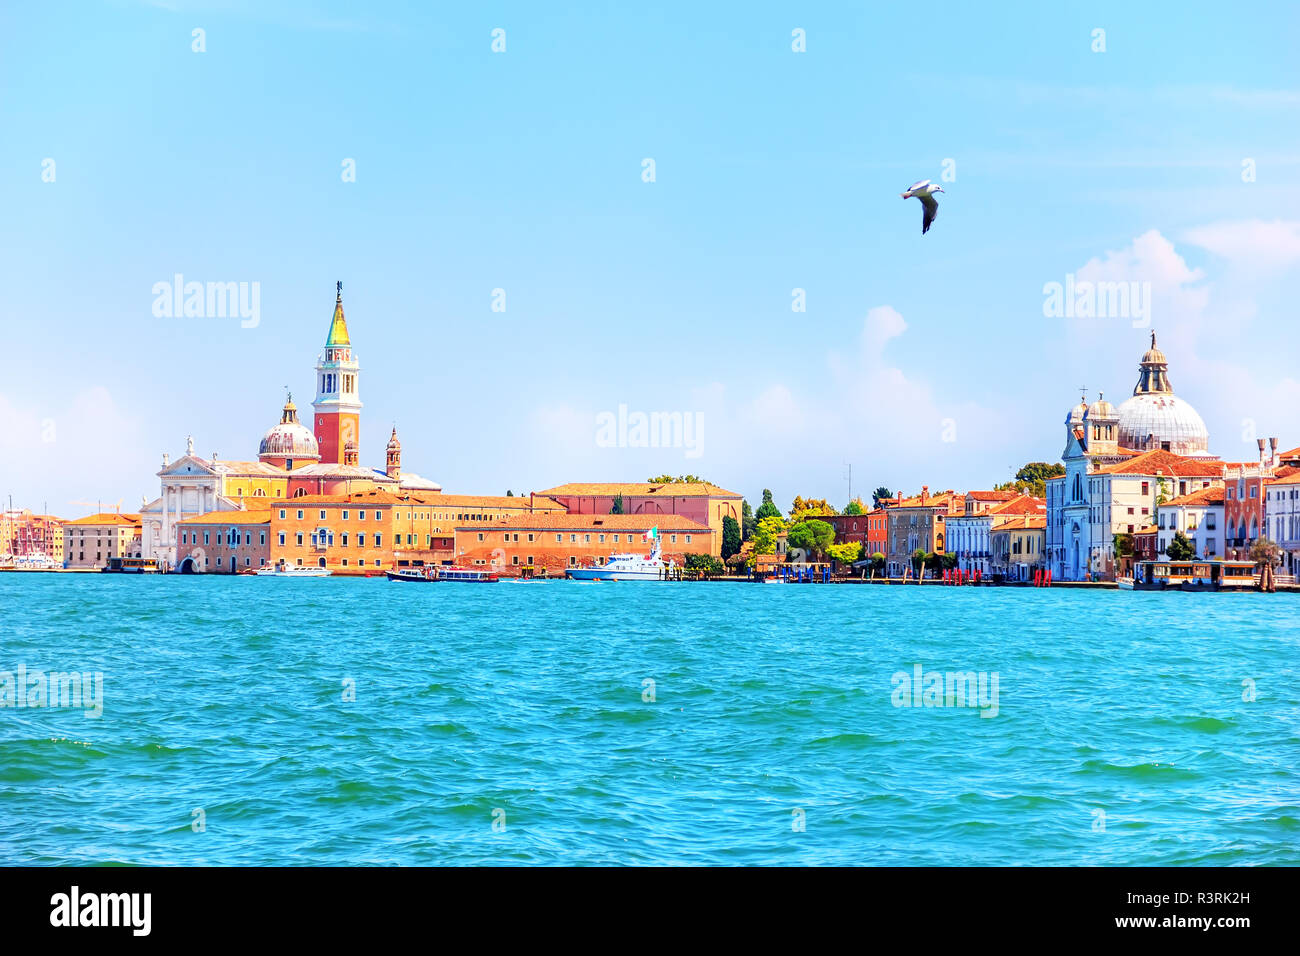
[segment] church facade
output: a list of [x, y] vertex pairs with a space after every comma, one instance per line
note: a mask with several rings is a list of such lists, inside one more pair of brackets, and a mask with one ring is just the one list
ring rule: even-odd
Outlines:
[[143, 504], [141, 511], [142, 556], [154, 558], [162, 569], [171, 569], [177, 562], [178, 525], [186, 519], [221, 511], [236, 512], [269, 507], [271, 501], [309, 496], [361, 494], [378, 488], [393, 493], [410, 492], [440, 493], [440, 484], [401, 470], [401, 445], [394, 428], [387, 445], [384, 469], [365, 467], [358, 463], [362, 405], [359, 396], [360, 366], [354, 353], [344, 314], [339, 282], [326, 342], [316, 364], [316, 389], [311, 430], [299, 421], [297, 408], [289, 394], [278, 421], [262, 436], [256, 460], [225, 460], [215, 454], [207, 458], [195, 454], [193, 439], [189, 437], [185, 455], [173, 462], [165, 454], [158, 475], [161, 485], [159, 498]]
[[1065, 416], [1066, 445], [1061, 457], [1067, 473], [1046, 481], [1047, 513], [1045, 543], [1048, 566], [1057, 580], [1112, 579], [1124, 569], [1133, 535], [1145, 532], [1155, 523], [1158, 503], [1222, 483], [1223, 463], [1208, 452], [1208, 432], [1201, 417], [1190, 404], [1175, 395], [1168, 376], [1168, 361], [1152, 334], [1150, 347], [1139, 364], [1139, 377], [1132, 396], [1116, 408], [1101, 395], [1091, 404], [1084, 397]]

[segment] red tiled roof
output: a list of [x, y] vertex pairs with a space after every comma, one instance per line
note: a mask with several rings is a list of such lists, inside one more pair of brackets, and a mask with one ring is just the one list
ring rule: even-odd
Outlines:
[[981, 491], [971, 490], [966, 495], [977, 500], [1002, 501], [1008, 501], [1018, 496], [1015, 491], [1007, 490], [995, 490]]
[[1008, 501], [990, 508], [989, 513], [995, 515], [1033, 514], [1045, 513], [1046, 507], [1045, 499], [1022, 494]]
[[1181, 477], [1214, 476], [1219, 477], [1223, 474], [1224, 462], [1217, 460], [1203, 460], [1187, 458], [1162, 450], [1152, 450], [1127, 461], [1105, 466], [1099, 469], [1098, 473], [1111, 474], [1153, 475]]
[[1172, 499], [1165, 502], [1161, 507], [1192, 505], [1204, 505], [1223, 504], [1225, 500], [1225, 490], [1221, 485], [1207, 488], [1203, 488]]
[[65, 525], [85, 525], [89, 526], [102, 525], [141, 525], [141, 518], [140, 514], [120, 513], [98, 513], [81, 518], [64, 522]]
[[264, 509], [237, 510], [212, 512], [183, 519], [176, 524], [195, 525], [215, 525], [226, 526], [260, 524], [269, 523], [271, 519], [271, 512], [269, 508]]

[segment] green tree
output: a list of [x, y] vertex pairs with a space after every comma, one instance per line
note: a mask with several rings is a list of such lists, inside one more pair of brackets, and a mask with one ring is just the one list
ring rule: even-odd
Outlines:
[[760, 523], [764, 518], [781, 517], [781, 511], [774, 503], [772, 493], [769, 489], [764, 489], [762, 501], [756, 513], [756, 518]]
[[675, 477], [668, 475], [660, 476], [647, 479], [648, 484], [682, 484], [686, 483], [697, 484], [710, 484], [706, 480], [696, 475], [683, 475]]
[[709, 575], [721, 575], [726, 573], [726, 568], [722, 561], [710, 554], [686, 553], [683, 559], [683, 567], [689, 570], [697, 570]]
[[1113, 546], [1114, 552], [1117, 558], [1125, 558], [1133, 555], [1133, 542], [1132, 535], [1128, 533], [1117, 533], [1113, 535]]
[[742, 542], [740, 525], [731, 515], [724, 515], [722, 525], [722, 532], [721, 553], [724, 560], [739, 552]]
[[913, 569], [919, 574], [921, 568], [925, 562], [928, 556], [926, 552], [921, 548], [917, 548], [912, 555], [912, 561]]
[[747, 500], [742, 500], [742, 517], [741, 521], [742, 531], [742, 541], [748, 541], [752, 539], [757, 522], [754, 512]]
[[1175, 561], [1187, 561], [1195, 558], [1195, 546], [1182, 531], [1177, 531], [1165, 550], [1170, 560]]
[[827, 547], [826, 552], [829, 557], [842, 564], [849, 565], [861, 560], [864, 548], [860, 542], [847, 542], [840, 544], [833, 544]]
[[621, 515], [625, 513], [624, 508], [624, 500], [621, 493], [614, 498], [611, 509], [610, 514]]
[[890, 499], [894, 497], [894, 493], [884, 486], [880, 486], [872, 493], [873, 503], [875, 508], [880, 508], [883, 501]]
[[835, 509], [824, 499], [805, 499], [797, 495], [792, 504], [790, 515], [790, 522], [799, 522], [811, 517], [817, 517], [828, 516], [836, 514]]
[[800, 548], [819, 558], [834, 541], [834, 527], [827, 522], [815, 519], [809, 519], [791, 524], [788, 533], [788, 545]]
[[507, 489], [506, 493], [506, 497], [514, 497], [513, 492], [509, 489]]
[[785, 522], [779, 515], [762, 518], [758, 520], [753, 540], [754, 546], [753, 553], [757, 555], [766, 554], [774, 554], [777, 536], [785, 531]]
[[1008, 490], [1041, 498], [1046, 496], [1045, 480], [1049, 478], [1066, 474], [1063, 464], [1057, 463], [1037, 462], [1025, 463], [1015, 474], [1012, 480], [994, 486], [994, 490]]
[[866, 510], [860, 498], [855, 498], [847, 503], [842, 514], [855, 516], [864, 514]]

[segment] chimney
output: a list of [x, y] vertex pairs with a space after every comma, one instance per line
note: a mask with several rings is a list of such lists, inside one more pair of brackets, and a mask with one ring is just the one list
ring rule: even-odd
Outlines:
[[928, 485], [923, 485], [922, 489], [921, 498], [921, 503], [925, 504], [928, 499]]
[[1275, 468], [1278, 463], [1278, 444], [1279, 440], [1276, 436], [1269, 439], [1270, 449], [1270, 458], [1269, 463], [1271, 467]]

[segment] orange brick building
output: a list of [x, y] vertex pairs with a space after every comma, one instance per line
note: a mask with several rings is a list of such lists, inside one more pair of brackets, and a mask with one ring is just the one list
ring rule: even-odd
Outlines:
[[625, 515], [656, 517], [675, 515], [705, 526], [712, 531], [712, 554], [720, 557], [723, 519], [729, 515], [740, 525], [743, 496], [708, 483], [568, 483], [538, 493], [558, 501], [570, 514], [593, 515], [609, 515], [616, 499], [621, 496]]
[[658, 527], [663, 559], [683, 563], [686, 554], [718, 554], [720, 534], [702, 524], [679, 515], [664, 514], [630, 515], [549, 513], [521, 515], [484, 526], [464, 523], [455, 528], [455, 563], [471, 567], [494, 567], [505, 576], [519, 576], [527, 570], [559, 577], [566, 568], [603, 565], [612, 553], [644, 554], [650, 552], [649, 530]]

